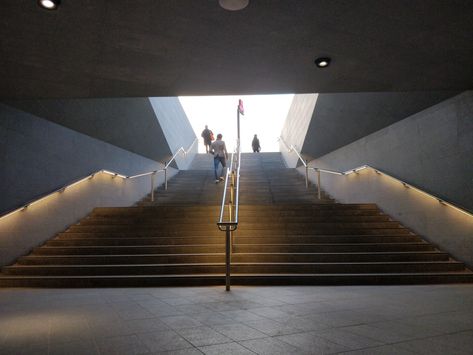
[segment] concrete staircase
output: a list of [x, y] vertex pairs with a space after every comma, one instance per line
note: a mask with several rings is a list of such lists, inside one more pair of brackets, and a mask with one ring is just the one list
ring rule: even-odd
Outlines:
[[[317, 201], [314, 187], [306, 191], [303, 179], [297, 171], [285, 168], [279, 153], [242, 154], [240, 223], [233, 240], [232, 271], [232, 284], [399, 284], [473, 282], [473, 274], [461, 263], [454, 260], [386, 215], [375, 204], [337, 204], [327, 196]], [[215, 184], [212, 170], [212, 156], [203, 154], [196, 157], [191, 170], [179, 172], [169, 183], [167, 192], [159, 187], [154, 203], [147, 197], [133, 207], [111, 208], [97, 208], [87, 217], [10, 266], [4, 267], [0, 276], [0, 286], [77, 287], [185, 285], [224, 285], [224, 234], [216, 228], [223, 183]]]

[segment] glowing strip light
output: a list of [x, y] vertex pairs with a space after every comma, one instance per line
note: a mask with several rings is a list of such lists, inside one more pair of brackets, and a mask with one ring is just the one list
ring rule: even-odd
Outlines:
[[163, 169], [159, 170], [156, 170], [149, 172], [141, 174], [125, 177], [128, 179], [131, 179], [139, 177], [146, 176], [150, 175], [155, 174], [158, 172], [161, 172], [165, 170]]
[[315, 171], [318, 171], [336, 175], [342, 175], [346, 176], [354, 173], [358, 173], [360, 171], [368, 168], [374, 170], [375, 174], [383, 175], [401, 184], [405, 187], [413, 190], [421, 194], [437, 201], [441, 204], [452, 208], [457, 211], [462, 213], [470, 217], [473, 217], [473, 213], [471, 213], [442, 199], [437, 197], [401, 180], [394, 177], [378, 169], [372, 167], [368, 165], [364, 165], [359, 167], [342, 172], [338, 172], [336, 171], [312, 167], [308, 168]]
[[36, 200], [29, 202], [24, 205], [1, 216], [0, 215], [0, 220], [19, 212], [26, 210], [28, 207], [38, 203], [58, 193], [63, 193], [68, 189], [85, 181], [93, 178], [97, 173], [103, 173], [115, 177], [119, 177], [123, 179], [131, 179], [154, 174], [165, 171], [181, 150], [186, 156], [191, 149], [198, 140], [196, 137], [186, 152], [183, 147], [179, 148], [170, 161], [166, 164], [164, 169], [156, 170], [149, 172], [132, 176], [128, 176], [111, 171], [103, 169], [87, 176], [83, 178], [50, 193]]
[[115, 177], [121, 177], [123, 179], [129, 178], [126, 176], [121, 174], [106, 170], [101, 170], [101, 172], [106, 174], [111, 175]]
[[125, 176], [125, 175], [106, 170], [100, 170], [85, 177], [73, 182], [50, 193], [33, 201], [31, 201], [18, 208], [11, 211], [1, 216], [0, 215], [0, 220], [8, 217], [18, 212], [25, 211], [29, 207], [34, 205], [54, 195], [62, 193], [76, 185], [80, 184], [95, 177], [97, 174], [102, 173], [115, 177], [119, 177], [125, 179], [152, 174], [161, 171], [165, 170], [159, 170], [130, 177]]
[[278, 141], [280, 141], [288, 148], [288, 152], [294, 151], [302, 162], [306, 168], [316, 171], [323, 172], [336, 175], [349, 175], [360, 171], [369, 168], [375, 171], [375, 173], [383, 175], [401, 183], [405, 188], [410, 188], [426, 196], [438, 201], [442, 205], [450, 207], [457, 211], [462, 213], [470, 217], [473, 217], [473, 213], [471, 213], [444, 200], [439, 198], [424, 191], [416, 187], [394, 177], [386, 173], [379, 170], [368, 165], [364, 165], [353, 169], [348, 170], [344, 172], [340, 172], [324, 169], [313, 167], [308, 167], [296, 149], [293, 145], [289, 146], [285, 141], [282, 136], [278, 137]]
[[473, 217], [473, 213], [471, 213], [446, 201], [433, 195], [426, 192], [414, 186], [394, 177], [390, 175], [372, 167], [368, 166], [365, 167], [375, 170], [376, 173], [383, 175], [395, 181], [400, 183], [406, 188], [412, 189], [413, 190], [421, 194], [437, 201], [441, 204], [452, 208], [457, 211], [462, 213], [470, 217]]

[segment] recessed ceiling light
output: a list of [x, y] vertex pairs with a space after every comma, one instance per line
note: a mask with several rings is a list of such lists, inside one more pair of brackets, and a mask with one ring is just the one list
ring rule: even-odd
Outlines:
[[219, 0], [219, 5], [223, 8], [230, 11], [236, 11], [241, 10], [248, 6], [249, 2], [249, 0]]
[[318, 68], [325, 68], [329, 66], [331, 59], [327, 57], [322, 57], [315, 59], [315, 63]]
[[58, 7], [60, 3], [60, 0], [38, 0], [38, 5], [43, 8], [47, 10], [56, 10]]

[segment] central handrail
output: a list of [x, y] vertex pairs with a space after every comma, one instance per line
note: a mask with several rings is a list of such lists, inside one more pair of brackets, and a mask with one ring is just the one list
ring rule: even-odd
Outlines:
[[[220, 231], [226, 231], [226, 239], [225, 243], [226, 247], [226, 290], [230, 291], [230, 270], [232, 247], [232, 233], [237, 229], [238, 225], [239, 199], [241, 153], [239, 140], [237, 139], [236, 149], [231, 156], [230, 166], [227, 169], [223, 194], [219, 218], [217, 225]], [[228, 203], [228, 216], [227, 220], [224, 220], [225, 211], [225, 207]], [[230, 196], [227, 202], [227, 191], [230, 190]]]

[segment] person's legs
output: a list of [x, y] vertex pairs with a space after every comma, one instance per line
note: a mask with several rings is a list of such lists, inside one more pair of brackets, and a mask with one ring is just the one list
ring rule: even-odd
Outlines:
[[215, 156], [214, 159], [214, 174], [216, 182], [220, 181], [219, 180], [217, 172], [218, 168], [218, 167], [220, 160], [218, 156]]
[[222, 165], [222, 170], [220, 176], [220, 180], [224, 180], [225, 171], [226, 165], [226, 161], [225, 157], [219, 157], [220, 162]]

